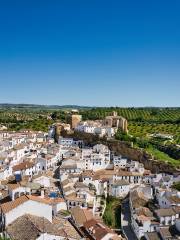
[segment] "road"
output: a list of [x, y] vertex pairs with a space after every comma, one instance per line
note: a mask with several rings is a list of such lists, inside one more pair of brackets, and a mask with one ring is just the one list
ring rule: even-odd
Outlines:
[[127, 201], [123, 201], [122, 204], [121, 221], [122, 221], [121, 223], [123, 231], [128, 239], [129, 240], [137, 240], [137, 238], [133, 230], [132, 231], [131, 222], [131, 218], [130, 214], [129, 201], [125, 200]]

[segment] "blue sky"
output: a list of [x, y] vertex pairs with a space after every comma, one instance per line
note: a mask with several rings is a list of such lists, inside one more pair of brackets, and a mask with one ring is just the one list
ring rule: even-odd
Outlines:
[[29, 1], [19, 0], [0, 0], [0, 102], [21, 103], [56, 104], [60, 105], [69, 104], [104, 106], [180, 106], [180, 1], [153, 0], [149, 1], [139, 0], [56, 0], [50, 1], [33, 0]]

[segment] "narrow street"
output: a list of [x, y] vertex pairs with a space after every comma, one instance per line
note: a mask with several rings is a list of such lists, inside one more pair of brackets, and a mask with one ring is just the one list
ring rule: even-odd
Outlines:
[[[73, 220], [72, 216], [67, 218], [70, 223], [71, 223], [72, 227], [74, 227], [74, 229], [78, 232], [81, 237], [81, 238], [92, 239], [92, 236], [87, 232], [82, 231], [82, 229], [78, 227], [74, 221]], [[62, 185], [61, 182], [60, 171], [60, 167], [58, 167], [55, 172], [55, 176], [59, 179], [59, 191], [61, 195], [62, 198], [66, 201], [63, 191]], [[67, 201], [66, 204], [67, 206]], [[68, 209], [68, 206], [67, 207]]]
[[128, 240], [137, 240], [137, 238], [131, 226], [131, 218], [129, 205], [129, 201], [123, 201], [122, 204], [122, 210], [121, 215], [122, 223], [121, 221], [123, 231], [125, 234]]

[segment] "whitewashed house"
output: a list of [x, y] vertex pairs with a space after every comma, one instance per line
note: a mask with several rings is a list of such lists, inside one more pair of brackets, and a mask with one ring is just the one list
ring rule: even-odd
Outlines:
[[0, 171], [0, 180], [5, 180], [9, 178], [11, 175], [12, 177], [12, 173], [13, 171], [11, 166], [5, 166], [1, 168]]
[[26, 240], [24, 239], [43, 240], [65, 240], [64, 234], [60, 231], [58, 231], [54, 224], [47, 220], [46, 218], [42, 217], [38, 217], [33, 215], [27, 214], [26, 214], [22, 216], [13, 221], [10, 225], [8, 225], [5, 231], [5, 236], [9, 239], [21, 239]]
[[45, 188], [50, 188], [51, 186], [51, 178], [43, 175], [41, 176], [35, 177], [33, 180], [34, 183], [38, 183], [39, 184]]
[[93, 173], [94, 175], [93, 171], [87, 170], [86, 170], [82, 172], [81, 175], [81, 179], [84, 184], [88, 185], [93, 183]]
[[27, 161], [23, 162], [17, 165], [13, 166], [12, 171], [13, 169], [13, 174], [15, 175], [19, 175], [23, 176], [28, 175], [32, 177], [33, 175], [37, 173], [36, 169], [36, 165], [35, 165], [34, 161]]
[[156, 191], [156, 198], [161, 209], [162, 208], [169, 208], [177, 206], [178, 208], [180, 205], [180, 193], [176, 191], [173, 192], [172, 190], [168, 189], [169, 190], [165, 189], [157, 188]]
[[111, 195], [115, 197], [119, 197], [122, 198], [127, 196], [130, 190], [130, 185], [127, 181], [123, 180], [118, 180], [114, 182], [111, 186]]
[[37, 158], [37, 161], [36, 166], [39, 171], [42, 171], [50, 169], [50, 168], [53, 169], [55, 168], [59, 160], [59, 159], [56, 155], [45, 154], [41, 155], [41, 156]]
[[132, 215], [131, 216], [132, 224], [131, 222], [134, 231], [138, 239], [140, 239], [148, 232], [152, 232], [156, 231], [156, 230], [159, 225], [159, 224], [155, 219], [152, 212], [147, 208], [143, 207], [138, 207], [140, 208], [135, 209]]
[[122, 158], [122, 156], [113, 156], [113, 162], [115, 167], [118, 167], [124, 169], [127, 167], [127, 159], [126, 158]]
[[30, 187], [28, 187], [22, 186], [18, 183], [14, 184], [9, 184], [7, 185], [8, 189], [8, 193], [12, 201], [13, 201], [21, 196], [25, 195], [26, 194], [30, 195], [31, 194], [31, 190]]
[[160, 222], [160, 226], [167, 226], [174, 225], [175, 223], [176, 218], [178, 217], [177, 214], [173, 208], [163, 209], [162, 208], [155, 211], [155, 212]]
[[84, 169], [87, 170], [97, 171], [99, 170], [108, 168], [108, 167], [110, 163], [110, 151], [107, 146], [100, 144], [98, 144], [94, 146], [93, 149], [83, 149], [82, 152], [82, 158], [84, 162]]
[[129, 182], [129, 184], [133, 186], [138, 185], [140, 185], [142, 182], [142, 174], [137, 172], [121, 171], [117, 171], [119, 172], [114, 173], [113, 177], [113, 181], [121, 180], [125, 180], [125, 181]]
[[52, 222], [52, 206], [48, 205], [44, 200], [36, 197], [30, 196], [26, 196], [24, 195], [11, 202], [6, 202], [8, 203], [1, 204], [0, 209], [1, 207], [1, 218], [2, 220], [1, 225], [2, 229], [5, 229], [6, 227], [7, 226], [19, 217], [25, 214], [30, 214], [41, 217], [45, 217], [47, 219], [51, 222]]

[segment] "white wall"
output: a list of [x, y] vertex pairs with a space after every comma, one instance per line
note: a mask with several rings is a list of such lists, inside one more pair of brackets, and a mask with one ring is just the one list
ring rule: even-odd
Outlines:
[[6, 218], [6, 226], [13, 222], [15, 220], [19, 217], [25, 214], [29, 214], [37, 216], [46, 218], [47, 219], [51, 222], [52, 222], [52, 206], [42, 203], [30, 200], [27, 201], [15, 208], [9, 212], [5, 214]]
[[140, 238], [144, 236], [144, 233], [148, 232], [152, 232], [155, 230], [151, 228], [151, 221], [147, 221], [143, 223], [143, 226], [139, 226], [133, 217], [132, 221], [132, 225], [135, 233], [138, 239], [142, 239]]
[[91, 183], [93, 183], [92, 177], [83, 177], [83, 179], [82, 179], [84, 184], [88, 185], [87, 186]]
[[115, 235], [114, 234], [108, 233], [100, 240], [108, 240], [113, 239], [111, 238]]
[[40, 237], [39, 237], [35, 240], [63, 240], [66, 238], [59, 236], [52, 235], [45, 233], [43, 234], [41, 234]]
[[53, 210], [55, 215], [61, 210], [67, 210], [67, 207], [66, 202], [62, 202], [57, 204], [56, 203], [53, 207]]
[[49, 188], [51, 183], [49, 178], [47, 177], [41, 176], [43, 177], [36, 178], [38, 179], [33, 180], [33, 182], [38, 183], [46, 188]]
[[122, 186], [112, 187], [112, 195], [116, 197], [124, 197], [128, 194], [130, 190], [130, 186], [129, 185], [126, 185]]
[[163, 196], [164, 197], [158, 196], [158, 203], [161, 209], [162, 208], [170, 208], [171, 206], [170, 202]]
[[19, 193], [19, 197], [21, 193], [27, 194], [26, 193], [26, 192], [30, 193], [31, 191], [32, 190], [28, 187], [23, 187], [21, 186], [13, 190], [9, 190], [9, 194], [12, 200], [16, 199], [15, 198], [15, 194], [18, 193]]
[[160, 217], [160, 224], [163, 225], [167, 225], [165, 226], [169, 225], [173, 225], [175, 222], [176, 217], [174, 216], [167, 216], [165, 217]]

